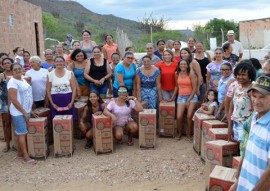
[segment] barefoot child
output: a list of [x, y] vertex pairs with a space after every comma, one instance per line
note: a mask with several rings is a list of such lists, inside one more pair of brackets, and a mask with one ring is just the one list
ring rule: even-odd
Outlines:
[[203, 104], [202, 105], [198, 110], [198, 112], [199, 112], [210, 115], [216, 115], [216, 114], [218, 110], [218, 103], [217, 98], [218, 100], [218, 95], [217, 91], [211, 89], [208, 91], [207, 98], [207, 102]]

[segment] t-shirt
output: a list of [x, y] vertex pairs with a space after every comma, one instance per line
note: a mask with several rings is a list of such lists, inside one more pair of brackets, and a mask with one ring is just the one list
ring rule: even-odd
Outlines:
[[211, 77], [209, 81], [209, 89], [217, 90], [218, 83], [221, 77], [221, 71], [220, 69], [223, 63], [225, 63], [225, 61], [223, 61], [223, 62], [219, 64], [214, 61], [212, 61], [212, 62], [208, 64], [206, 68], [207, 70], [211, 75]]
[[105, 44], [103, 47], [103, 48], [107, 54], [107, 57], [106, 58], [110, 64], [112, 62], [111, 57], [112, 54], [116, 52], [117, 52], [118, 46], [118, 45], [114, 43], [111, 45]]
[[31, 83], [33, 96], [33, 100], [36, 101], [40, 101], [45, 99], [46, 93], [46, 86], [47, 76], [49, 73], [47, 69], [39, 68], [41, 69], [37, 71], [32, 68], [33, 69], [31, 69], [25, 73], [25, 76], [27, 76], [31, 77]]
[[233, 96], [234, 90], [238, 85], [238, 83], [239, 82], [235, 81], [233, 82], [229, 85], [226, 95], [226, 96], [231, 98]]
[[[232, 53], [238, 56], [239, 56], [240, 53], [243, 53], [244, 48], [243, 47], [241, 43], [239, 41], [235, 40], [234, 41], [233, 43], [230, 43], [232, 47], [233, 48]], [[224, 44], [228, 42], [227, 40]]]
[[55, 75], [55, 70], [51, 71], [48, 76], [49, 80], [52, 84], [51, 89], [51, 94], [64, 94], [72, 92], [72, 90], [70, 84], [71, 75], [73, 75], [72, 72], [65, 69], [65, 72], [64, 76], [60, 78]]
[[237, 190], [242, 191], [246, 191], [253, 190], [265, 171], [269, 167], [270, 151], [270, 111], [269, 111], [261, 117], [262, 118], [257, 119], [259, 113], [255, 113], [252, 118], [251, 127], [248, 139], [243, 162], [238, 183]]
[[15, 58], [16, 63], [18, 59], [19, 61], [19, 62], [23, 69], [25, 64], [24, 61], [23, 56], [18, 56], [18, 54]]
[[162, 59], [162, 53], [161, 55], [157, 49], [155, 52], [154, 50], [154, 54], [160, 58], [161, 61]]
[[123, 127], [130, 121], [132, 121], [131, 115], [132, 109], [136, 108], [135, 107], [135, 102], [133, 100], [129, 100], [129, 102], [130, 104], [128, 108], [127, 105], [122, 106], [118, 106], [115, 101], [116, 100], [112, 99], [111, 100], [107, 106], [108, 111], [109, 110], [116, 116], [117, 120], [116, 125]]
[[129, 69], [124, 66], [123, 63], [119, 62], [115, 68], [114, 75], [114, 80], [113, 87], [117, 89], [119, 88], [119, 86], [117, 74], [121, 74], [123, 75], [123, 79], [125, 86], [129, 89], [127, 90], [132, 90], [133, 84], [133, 80], [135, 76], [136, 69], [136, 65], [133, 63], [131, 63], [131, 65]]
[[218, 103], [215, 101], [214, 101], [208, 105], [208, 111], [210, 111], [212, 107], [215, 107], [214, 114], [215, 116], [218, 111]]
[[[30, 113], [31, 111], [33, 100], [32, 92], [32, 88], [24, 79], [20, 80], [14, 79], [16, 78], [11, 78], [9, 81], [7, 86], [8, 90], [11, 88], [13, 88], [17, 90], [17, 99], [20, 104], [27, 113]], [[10, 108], [10, 113], [12, 116], [16, 116], [23, 115], [13, 104], [11, 101]]]
[[178, 63], [176, 61], [171, 63], [171, 65], [167, 65], [162, 61], [157, 63], [154, 65], [160, 69], [161, 77], [161, 89], [164, 90], [169, 91], [174, 90], [176, 81], [175, 80], [175, 73], [178, 66]]
[[[152, 63], [150, 64], [154, 65], [162, 60], [158, 57], [159, 56], [153, 55], [152, 59], [151, 57]], [[144, 66], [143, 65], [143, 63], [142, 58], [141, 58], [138, 63], [137, 66], [138, 67]]]
[[44, 62], [41, 63], [42, 67], [42, 68], [47, 69], [54, 68], [54, 64], [50, 65], [52, 64], [47, 64], [45, 60]]
[[225, 79], [224, 80], [224, 76], [222, 76], [218, 83], [218, 90], [217, 88], [218, 94], [218, 101], [220, 104], [223, 103], [224, 97], [225, 97], [228, 84], [229, 81], [234, 78], [234, 75], [232, 74], [229, 76]]

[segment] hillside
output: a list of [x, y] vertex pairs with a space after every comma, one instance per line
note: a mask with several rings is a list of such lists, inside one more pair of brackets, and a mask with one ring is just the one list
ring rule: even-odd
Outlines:
[[135, 46], [139, 44], [141, 38], [147, 34], [138, 28], [138, 22], [121, 18], [111, 15], [103, 15], [92, 12], [87, 9], [77, 2], [71, 1], [45, 0], [25, 0], [28, 2], [41, 7], [43, 12], [43, 19], [44, 35], [46, 39], [48, 37], [57, 39], [61, 41], [65, 40], [65, 35], [68, 33], [72, 33], [75, 39], [81, 39], [81, 31], [84, 29], [89, 29], [92, 33], [92, 38], [100, 44], [103, 43], [103, 38], [104, 34], [109, 33], [115, 34], [116, 29], [118, 28], [126, 32], [129, 38]]

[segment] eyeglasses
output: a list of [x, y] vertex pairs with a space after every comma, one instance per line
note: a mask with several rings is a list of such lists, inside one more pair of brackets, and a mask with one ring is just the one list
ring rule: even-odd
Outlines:
[[21, 68], [16, 68], [12, 70], [16, 72], [17, 71], [21, 71], [23, 69]]
[[118, 93], [127, 93], [127, 90], [118, 90]]
[[154, 48], [151, 47], [146, 48], [147, 50], [152, 49]]
[[125, 58], [133, 60], [133, 57], [127, 57]]

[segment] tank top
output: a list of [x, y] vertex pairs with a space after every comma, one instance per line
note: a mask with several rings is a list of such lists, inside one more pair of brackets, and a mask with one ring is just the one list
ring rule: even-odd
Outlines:
[[[92, 118], [93, 112], [92, 112], [90, 113], [89, 114], [89, 121], [91, 125], [92, 123]], [[102, 105], [100, 102], [98, 106], [98, 111], [100, 112], [104, 111], [102, 109]], [[88, 107], [88, 111], [90, 111], [89, 106]]]
[[201, 68], [201, 72], [203, 79], [204, 83], [206, 83], [206, 77], [207, 71], [206, 66], [210, 63], [206, 53], [204, 51], [204, 57], [205, 58], [201, 59], [196, 58], [196, 51], [194, 54], [194, 58], [199, 64]]
[[91, 63], [89, 75], [90, 77], [96, 80], [100, 80], [101, 79], [107, 75], [107, 68], [106, 68], [107, 66], [106, 65], [107, 61], [104, 57], [103, 61], [103, 65], [101, 66], [96, 66], [94, 59], [95, 58], [91, 58], [90, 61]]
[[88, 81], [84, 78], [84, 74], [85, 68], [76, 68], [74, 62], [73, 63], [73, 71], [74, 75], [78, 82], [79, 86], [86, 86], [88, 85]]
[[93, 56], [93, 51], [92, 53], [93, 49], [92, 41], [90, 41], [90, 47], [89, 48], [85, 48], [84, 45], [84, 41], [82, 41], [82, 48], [80, 49], [84, 50], [84, 51], [87, 55], [88, 58], [92, 58]]
[[179, 96], [190, 95], [192, 92], [192, 84], [191, 80], [189, 76], [187, 76], [184, 78], [180, 77], [180, 75], [178, 75], [178, 81], [177, 79], [178, 87], [179, 87], [178, 90], [178, 94]]

